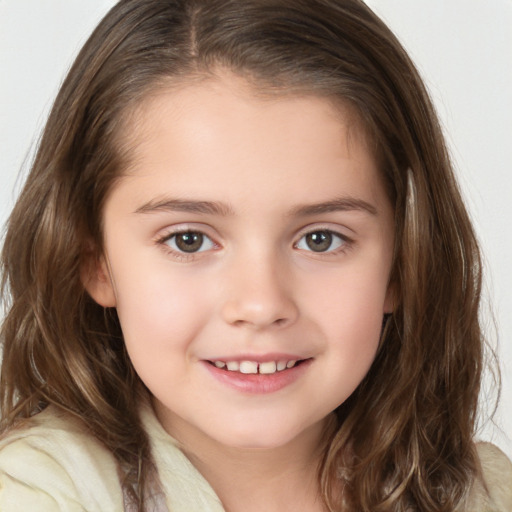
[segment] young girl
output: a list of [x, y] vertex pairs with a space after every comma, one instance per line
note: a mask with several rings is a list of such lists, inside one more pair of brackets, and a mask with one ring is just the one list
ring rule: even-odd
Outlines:
[[359, 0], [122, 0], [109, 12], [81, 51], [54, 104], [31, 172], [10, 219], [3, 250], [4, 300], [9, 303], [3, 326], [3, 361], [1, 382], [0, 507], [2, 511], [317, 511], [510, 511], [512, 507], [512, 465], [495, 446], [473, 442], [483, 358], [483, 340], [478, 321], [481, 274], [478, 247], [458, 190], [431, 102], [409, 58], [385, 25]]

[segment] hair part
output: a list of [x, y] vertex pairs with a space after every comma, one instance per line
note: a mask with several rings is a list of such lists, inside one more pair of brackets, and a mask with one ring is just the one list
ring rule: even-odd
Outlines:
[[32, 169], [11, 216], [2, 254], [3, 295], [9, 307], [1, 330], [4, 347], [0, 393], [3, 431], [52, 404], [83, 420], [90, 432], [106, 445], [119, 462], [126, 491], [139, 510], [145, 510], [146, 492], [156, 481], [147, 437], [138, 419], [138, 405], [147, 393], [127, 356], [116, 311], [102, 308], [87, 295], [80, 276], [85, 265], [102, 254], [102, 210], [108, 195], [131, 162], [135, 146], [128, 134], [138, 106], [150, 95], [197, 80], [213, 78], [220, 68], [240, 76], [255, 90], [267, 94], [314, 94], [348, 106], [357, 114], [377, 160], [395, 211], [395, 256], [391, 279], [397, 300], [395, 312], [387, 324], [379, 352], [369, 372], [354, 394], [336, 412], [336, 425], [318, 473], [323, 498], [330, 511], [452, 511], [464, 500], [479, 469], [473, 441], [483, 356], [483, 343], [478, 318], [482, 268], [477, 242], [458, 189], [434, 109], [416, 69], [393, 34], [360, 0], [122, 0], [108, 13], [82, 49], [63, 84], [50, 115]]

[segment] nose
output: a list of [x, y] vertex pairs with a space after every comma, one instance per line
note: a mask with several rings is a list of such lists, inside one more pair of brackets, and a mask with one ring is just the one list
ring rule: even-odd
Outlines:
[[299, 311], [293, 298], [291, 277], [284, 267], [270, 257], [263, 257], [257, 258], [253, 257], [240, 262], [229, 269], [225, 289], [225, 298], [222, 305], [222, 314], [224, 321], [234, 326], [245, 327], [255, 330], [262, 330], [268, 328], [284, 327], [292, 324], [297, 320]]

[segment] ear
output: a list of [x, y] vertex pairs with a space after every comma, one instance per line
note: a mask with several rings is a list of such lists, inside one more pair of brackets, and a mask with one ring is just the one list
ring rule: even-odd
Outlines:
[[87, 255], [86, 259], [82, 265], [81, 272], [81, 280], [84, 287], [95, 302], [104, 307], [116, 307], [116, 297], [114, 287], [106, 260], [103, 255], [99, 257], [91, 252]]

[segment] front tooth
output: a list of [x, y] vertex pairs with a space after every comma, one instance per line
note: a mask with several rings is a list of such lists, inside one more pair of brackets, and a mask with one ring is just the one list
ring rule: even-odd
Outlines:
[[292, 361], [288, 361], [286, 365], [287, 368], [291, 368], [298, 362], [295, 360], [290, 360]]
[[221, 361], [215, 361], [214, 364], [217, 368], [224, 368], [226, 365], [227, 364]]
[[277, 371], [281, 371], [285, 369], [286, 369], [287, 362], [285, 361], [278, 361], [277, 366]]
[[258, 363], [250, 361], [242, 361], [239, 366], [239, 371], [244, 374], [254, 374], [258, 373]]
[[260, 362], [259, 369], [259, 373], [262, 374], [272, 374], [276, 372], [277, 367], [276, 362], [272, 361], [261, 363]]
[[230, 371], [239, 371], [240, 367], [240, 364], [236, 361], [231, 361], [226, 363], [227, 365], [227, 369]]

